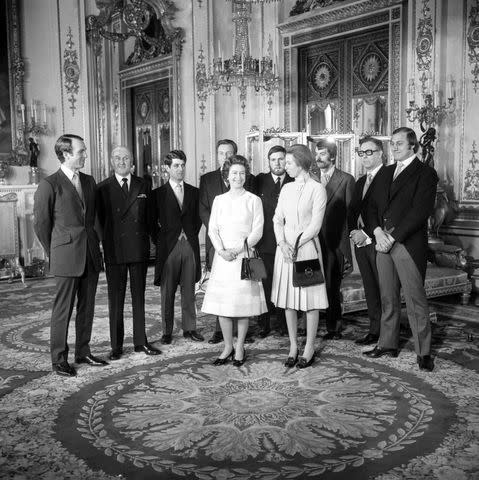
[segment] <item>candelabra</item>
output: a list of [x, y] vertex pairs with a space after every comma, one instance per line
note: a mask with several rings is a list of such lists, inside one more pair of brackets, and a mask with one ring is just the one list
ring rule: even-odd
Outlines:
[[48, 133], [47, 116], [47, 106], [33, 99], [30, 105], [21, 104], [20, 107], [22, 123], [22, 131], [37, 140], [40, 135], [44, 135]]
[[422, 132], [425, 132], [434, 125], [438, 125], [446, 114], [453, 113], [455, 109], [455, 102], [454, 81], [450, 75], [446, 83], [446, 93], [447, 101], [441, 105], [440, 100], [440, 95], [437, 83], [432, 90], [432, 83], [430, 74], [424, 73], [421, 79], [421, 91], [419, 97], [419, 104], [416, 103], [415, 86], [414, 79], [410, 79], [408, 88], [409, 106], [406, 110], [407, 117], [410, 122], [418, 121]]
[[218, 57], [214, 58], [212, 64], [207, 68], [202, 47], [199, 54], [196, 74], [197, 92], [202, 118], [204, 118], [205, 102], [208, 96], [221, 90], [225, 93], [230, 93], [234, 86], [239, 90], [239, 98], [243, 116], [245, 115], [248, 87], [252, 88], [256, 94], [266, 94], [268, 109], [271, 113], [274, 92], [279, 89], [279, 78], [276, 73], [276, 67], [271, 56], [267, 55], [260, 58], [254, 58], [250, 55], [248, 25], [251, 19], [251, 4], [245, 0], [233, 0], [233, 20], [235, 24], [235, 38], [234, 53], [231, 58], [223, 58], [220, 45], [218, 45]]

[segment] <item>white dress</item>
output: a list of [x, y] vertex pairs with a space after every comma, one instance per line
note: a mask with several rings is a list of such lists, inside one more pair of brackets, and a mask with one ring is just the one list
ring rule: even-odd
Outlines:
[[[324, 268], [318, 235], [321, 228], [327, 201], [327, 195], [324, 186], [309, 177], [306, 181], [298, 179], [283, 186], [281, 190], [273, 221], [277, 244], [284, 240], [294, 247], [295, 242], [299, 234], [302, 233], [297, 260], [304, 260], [318, 257], [324, 275]], [[324, 309], [328, 307], [326, 288], [325, 284], [303, 287], [293, 287], [292, 280], [293, 264], [285, 261], [279, 245], [276, 251], [272, 287], [272, 293], [271, 300], [277, 307], [305, 311], [316, 309]]]
[[[219, 254], [215, 253], [210, 276], [206, 290], [202, 307], [202, 312], [227, 317], [244, 317], [255, 316], [265, 313], [267, 309], [262, 281], [241, 280], [241, 264], [244, 255], [242, 251], [231, 263], [223, 259]], [[249, 246], [254, 247], [262, 237], [264, 219], [262, 204], [260, 198], [244, 189], [240, 196], [235, 196], [230, 191], [215, 197], [212, 207], [208, 231], [211, 240], [216, 252], [223, 249], [243, 247], [245, 238], [247, 238]]]

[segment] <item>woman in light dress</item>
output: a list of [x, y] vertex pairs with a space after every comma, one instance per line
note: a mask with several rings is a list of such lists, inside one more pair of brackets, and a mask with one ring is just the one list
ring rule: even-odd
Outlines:
[[[290, 342], [290, 351], [284, 366], [303, 368], [308, 367], [314, 362], [315, 356], [314, 344], [318, 327], [319, 311], [328, 307], [328, 303], [325, 284], [303, 287], [294, 287], [292, 282], [294, 245], [299, 234], [301, 234], [297, 259], [304, 260], [318, 257], [324, 274], [322, 256], [318, 236], [322, 223], [327, 200], [325, 188], [310, 177], [309, 172], [313, 159], [311, 152], [305, 145], [296, 144], [287, 149], [285, 170], [295, 181], [284, 185], [281, 191], [273, 220], [275, 234], [278, 246], [276, 252], [272, 286], [272, 301], [277, 307], [284, 308]], [[297, 326], [297, 310], [306, 312], [307, 339], [303, 353], [298, 359]]]
[[[250, 316], [258, 316], [267, 311], [262, 281], [241, 280], [241, 267], [244, 254], [244, 240], [247, 239], [250, 249], [256, 245], [262, 236], [264, 219], [262, 204], [260, 198], [244, 189], [248, 163], [246, 159], [240, 155], [234, 155], [224, 162], [223, 170], [231, 190], [214, 198], [209, 224], [209, 235], [216, 253], [215, 254], [202, 308], [202, 312], [218, 316], [224, 340], [224, 350], [213, 364], [222, 365], [234, 358], [233, 365], [240, 366], [247, 360], [244, 345]], [[233, 345], [233, 321], [237, 322], [237, 338], [236, 349]]]

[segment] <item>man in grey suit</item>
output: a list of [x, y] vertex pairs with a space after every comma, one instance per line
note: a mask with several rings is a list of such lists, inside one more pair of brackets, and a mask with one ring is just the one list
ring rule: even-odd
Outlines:
[[67, 134], [60, 136], [55, 145], [55, 152], [61, 164], [59, 171], [41, 181], [35, 194], [34, 209], [34, 229], [50, 260], [50, 272], [55, 276], [56, 286], [56, 294], [53, 304], [51, 322], [51, 354], [53, 370], [59, 375], [76, 376], [76, 369], [68, 363], [68, 346], [67, 342], [68, 326], [74, 306], [77, 299], [75, 357], [76, 363], [83, 363], [93, 366], [107, 365], [106, 361], [92, 355], [89, 346], [91, 335], [98, 278], [102, 263], [98, 237], [94, 228], [95, 220], [95, 193], [96, 185], [92, 176], [80, 173], [87, 157], [85, 144], [82, 138], [76, 135]]
[[320, 170], [320, 176], [319, 180], [325, 187], [327, 195], [327, 203], [324, 218], [319, 237], [323, 256], [325, 281], [329, 305], [326, 311], [326, 320], [327, 332], [322, 338], [326, 340], [341, 338], [342, 318], [340, 285], [343, 277], [352, 271], [352, 257], [347, 218], [348, 210], [353, 194], [355, 186], [355, 181], [353, 176], [341, 170], [335, 166], [337, 155], [337, 147], [334, 141], [319, 140], [316, 145], [316, 163]]

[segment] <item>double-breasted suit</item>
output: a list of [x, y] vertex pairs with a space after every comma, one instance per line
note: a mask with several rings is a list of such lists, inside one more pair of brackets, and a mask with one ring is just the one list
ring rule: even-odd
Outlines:
[[378, 181], [378, 176], [385, 167], [380, 167], [363, 196], [363, 192], [368, 175], [363, 175], [357, 180], [348, 212], [348, 222], [349, 232], [361, 228], [371, 239], [371, 243], [362, 247], [354, 246], [355, 255], [363, 282], [370, 323], [369, 333], [377, 337], [380, 331], [381, 311], [381, 305], [379, 283], [376, 261], [376, 252], [374, 240], [374, 235], [368, 222], [372, 205], [372, 193]]
[[319, 236], [323, 255], [325, 280], [329, 305], [326, 311], [326, 324], [328, 333], [339, 333], [341, 326], [341, 299], [340, 288], [346, 260], [352, 265], [352, 257], [347, 218], [348, 210], [354, 191], [355, 181], [352, 175], [335, 168], [331, 177], [326, 186], [327, 202], [324, 218]]
[[271, 301], [271, 296], [272, 280], [274, 268], [274, 263], [277, 244], [276, 238], [274, 233], [273, 218], [278, 201], [279, 194], [284, 185], [295, 180], [286, 173], [279, 189], [271, 173], [260, 173], [255, 178], [255, 192], [260, 198], [262, 202], [264, 218], [263, 234], [261, 239], [256, 246], [259, 253], [264, 262], [268, 276], [263, 280], [263, 284], [268, 308], [268, 312], [262, 315], [261, 321], [263, 330], [270, 331], [270, 315], [276, 311], [278, 324], [281, 329], [286, 330], [286, 327], [283, 309], [277, 309]]
[[98, 236], [95, 230], [95, 193], [96, 185], [92, 176], [78, 172], [82, 193], [82, 199], [65, 172], [60, 168], [57, 172], [42, 180], [39, 185], [34, 198], [34, 230], [50, 260], [50, 271], [56, 278], [56, 293], [53, 305], [51, 323], [51, 352], [53, 366], [67, 362], [68, 352], [67, 338], [69, 321], [77, 298], [75, 357], [80, 358], [90, 355], [90, 342], [98, 277], [102, 262]]
[[130, 276], [130, 288], [132, 301], [133, 321], [133, 336], [134, 346], [142, 346], [146, 344], [145, 327], [145, 294], [147, 267], [150, 249], [150, 235], [152, 227], [152, 220], [150, 200], [151, 189], [145, 180], [134, 175], [130, 175], [130, 185], [127, 195], [122, 189], [115, 174], [99, 184], [97, 191], [97, 208], [105, 261], [108, 286], [110, 333], [112, 351], [121, 353], [123, 347], [124, 333], [124, 305], [128, 271]]
[[415, 157], [394, 180], [395, 165], [386, 166], [377, 177], [377, 182], [372, 193], [373, 202], [368, 222], [372, 230], [378, 227], [391, 233], [396, 242], [388, 253], [377, 253], [377, 262], [383, 310], [381, 321], [381, 331], [378, 347], [385, 348], [398, 348], [400, 316], [401, 309], [400, 292], [401, 285], [405, 296], [409, 321], [413, 335], [416, 353], [420, 356], [429, 355], [430, 350], [431, 334], [428, 305], [424, 288], [427, 259], [427, 221], [434, 207], [438, 177], [436, 171]]
[[199, 216], [199, 192], [198, 188], [183, 182], [184, 194], [182, 207], [178, 202], [170, 181], [153, 191], [153, 207], [156, 230], [156, 247], [155, 276], [154, 283], [161, 286], [163, 330], [163, 335], [171, 335], [174, 323], [174, 301], [177, 285], [181, 284], [182, 326], [184, 332], [196, 330], [196, 320], [194, 292], [195, 283], [200, 279], [201, 269], [198, 234], [201, 227], [201, 220]]

